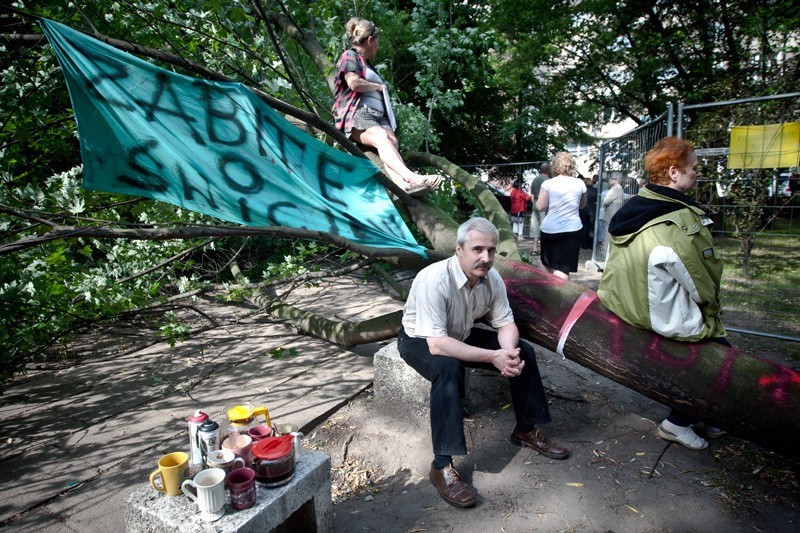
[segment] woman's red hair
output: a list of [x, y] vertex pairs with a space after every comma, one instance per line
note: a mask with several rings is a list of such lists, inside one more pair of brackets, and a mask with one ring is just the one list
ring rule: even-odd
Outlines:
[[670, 180], [668, 172], [670, 167], [674, 166], [681, 169], [685, 169], [689, 165], [691, 154], [695, 151], [692, 144], [676, 137], [666, 137], [657, 142], [646, 154], [644, 160], [645, 170], [647, 174], [649, 182], [658, 185], [665, 185], [669, 184]]

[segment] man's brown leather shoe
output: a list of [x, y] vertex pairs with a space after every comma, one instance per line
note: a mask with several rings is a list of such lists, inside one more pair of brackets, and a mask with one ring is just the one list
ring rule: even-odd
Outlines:
[[465, 483], [461, 479], [459, 474], [453, 466], [449, 465], [442, 470], [438, 470], [434, 468], [432, 463], [429, 477], [443, 499], [452, 505], [463, 508], [470, 507], [474, 505], [476, 501], [476, 497]]
[[568, 457], [569, 451], [566, 447], [550, 441], [545, 437], [539, 433], [538, 429], [535, 428], [528, 433], [521, 433], [516, 426], [510, 437], [510, 442], [515, 445], [520, 446], [527, 446], [535, 450], [546, 457], [554, 459], [564, 459]]

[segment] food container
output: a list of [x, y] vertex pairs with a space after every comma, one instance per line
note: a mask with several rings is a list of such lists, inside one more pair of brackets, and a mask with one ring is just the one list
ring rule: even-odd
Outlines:
[[251, 462], [252, 468], [255, 472], [256, 481], [268, 487], [279, 486], [291, 480], [295, 470], [295, 460], [294, 437], [290, 434], [278, 437], [267, 437], [255, 443], [251, 449]]
[[[229, 435], [234, 437], [239, 434], [246, 435], [251, 428], [263, 425], [271, 428], [271, 419], [267, 408], [263, 406], [257, 407], [250, 403], [242, 405], [238, 405], [228, 409], [227, 414], [229, 422]], [[264, 421], [259, 420], [259, 417], [263, 417]]]
[[257, 418], [262, 415], [267, 426], [271, 426], [271, 421], [268, 409], [264, 406], [257, 407], [250, 403], [235, 406], [227, 411], [228, 420], [231, 424], [246, 425], [247, 428], [263, 424]]

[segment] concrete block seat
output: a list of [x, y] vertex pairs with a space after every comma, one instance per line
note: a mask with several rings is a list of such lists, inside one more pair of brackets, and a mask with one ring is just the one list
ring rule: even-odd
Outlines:
[[410, 410], [424, 412], [429, 411], [430, 383], [411, 367], [400, 357], [396, 340], [376, 352], [373, 359], [374, 373], [374, 395], [377, 402], [390, 405], [402, 405]]
[[[422, 416], [429, 417], [430, 394], [431, 384], [400, 357], [396, 340], [376, 352], [373, 359], [374, 373], [374, 394], [376, 402], [383, 405], [391, 406], [402, 405], [406, 409], [417, 413]], [[469, 394], [470, 376], [471, 372], [466, 372], [465, 377], [465, 394]]]
[[294, 476], [291, 481], [281, 486], [269, 488], [257, 483], [256, 504], [247, 510], [235, 510], [226, 503], [224, 516], [219, 520], [208, 523], [201, 520], [198, 505], [185, 496], [167, 496], [159, 493], [148, 484], [136, 490], [128, 497], [125, 513], [126, 531], [133, 533], [150, 533], [172, 531], [201, 532], [229, 532], [233, 533], [283, 531], [296, 531], [324, 533], [332, 530], [332, 512], [330, 468], [330, 457], [326, 454], [311, 450], [303, 450], [296, 463]]

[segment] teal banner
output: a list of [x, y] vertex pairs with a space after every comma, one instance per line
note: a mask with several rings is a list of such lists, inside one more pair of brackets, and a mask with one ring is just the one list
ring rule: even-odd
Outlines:
[[143, 196], [246, 226], [282, 226], [320, 231], [340, 236], [365, 246], [409, 250], [425, 256], [375, 176], [380, 171], [367, 159], [356, 157], [332, 148], [295, 127], [240, 83], [220, 83], [190, 77], [165, 70], [56, 22], [43, 20], [42, 25], [63, 69], [77, 122], [86, 189]]

